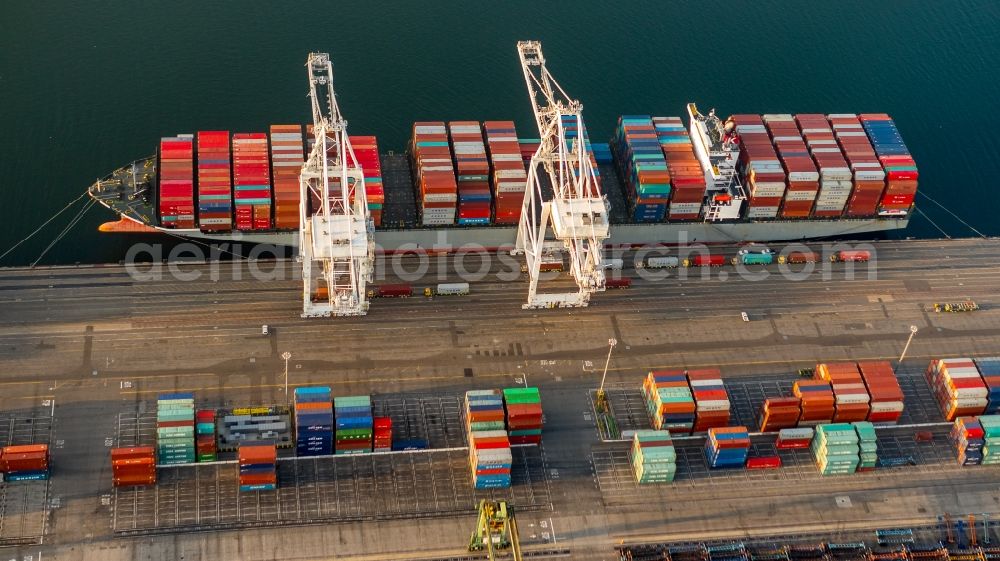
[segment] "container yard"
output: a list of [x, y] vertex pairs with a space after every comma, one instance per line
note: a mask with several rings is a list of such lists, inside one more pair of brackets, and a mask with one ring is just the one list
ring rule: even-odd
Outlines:
[[[974, 514], [980, 542], [995, 531], [992, 396], [992, 359], [1000, 353], [992, 241], [877, 242], [878, 278], [822, 280], [819, 270], [798, 282], [776, 275], [765, 282], [718, 278], [740, 247], [713, 248], [727, 263], [707, 277], [650, 279], [635, 275], [630, 290], [606, 292], [598, 306], [533, 314], [510, 304], [519, 300], [488, 279], [469, 282], [468, 297], [424, 298], [423, 289], [461, 280], [450, 274], [453, 256], [431, 265], [430, 280], [406, 281], [389, 275], [383, 284], [408, 283], [414, 294], [368, 316], [322, 325], [299, 318], [286, 293], [301, 289], [295, 281], [247, 282], [249, 263], [216, 279], [128, 281], [122, 267], [5, 270], [1, 360], [9, 375], [0, 398], [0, 422], [9, 414], [26, 438], [0, 445], [49, 444], [49, 480], [4, 483], [0, 536], [13, 557], [71, 558], [86, 543], [116, 561], [158, 551], [174, 559], [246, 539], [244, 554], [220, 552], [219, 558], [264, 558], [264, 551], [293, 547], [306, 557], [373, 555], [428, 559], [464, 556], [479, 499], [505, 499], [515, 510], [524, 550], [535, 556], [613, 559], [620, 544], [731, 543], [777, 536], [793, 544], [804, 535], [838, 545], [840, 536], [883, 529], [882, 541], [915, 536], [947, 513], [956, 524]], [[470, 390], [501, 396], [490, 430], [507, 433], [511, 486], [476, 490], [474, 472], [468, 447], [465, 397]], [[206, 448], [213, 413], [217, 441], [229, 415], [244, 440], [270, 430], [289, 439], [274, 455], [274, 490], [242, 491], [238, 448]], [[298, 454], [300, 444], [337, 442], [337, 427], [336, 398], [366, 396], [371, 403], [360, 415], [370, 453], [314, 456]], [[849, 425], [857, 437], [854, 473], [822, 475], [812, 443], [831, 426]], [[975, 392], [982, 408], [949, 421], [945, 416], [971, 376], [970, 363], [982, 384]], [[149, 453], [162, 445], [170, 452], [192, 450], [198, 462], [149, 469]], [[934, 314], [932, 303], [974, 298], [982, 309], [968, 314]], [[601, 382], [610, 337], [616, 338], [605, 383], [606, 415], [588, 399]], [[633, 452], [637, 435], [668, 442], [673, 455], [642, 450], [639, 459]], [[300, 388], [319, 388], [322, 414], [296, 422], [312, 405]], [[157, 441], [161, 430], [178, 428], [191, 433], [183, 442]], [[822, 247], [810, 247], [837, 276], [842, 269]], [[902, 364], [896, 365], [911, 325], [920, 327]], [[649, 410], [683, 428], [656, 430]], [[725, 431], [738, 431], [738, 447], [723, 447]], [[79, 299], [81, 285], [101, 301], [96, 306]], [[696, 423], [716, 422], [726, 412], [724, 425], [694, 431]], [[738, 296], [751, 320], [743, 321], [732, 303]], [[288, 394], [284, 394], [284, 352], [288, 350]], [[622, 272], [632, 276], [632, 255], [625, 255]], [[188, 264], [185, 271], [207, 271], [210, 265]], [[283, 406], [285, 418], [266, 419]], [[267, 423], [287, 423], [284, 434]], [[706, 533], [704, 520], [720, 521]], [[867, 421], [856, 419], [865, 403]]]

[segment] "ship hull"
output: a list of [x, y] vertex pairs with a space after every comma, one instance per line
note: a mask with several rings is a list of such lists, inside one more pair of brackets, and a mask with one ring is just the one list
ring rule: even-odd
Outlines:
[[[819, 221], [771, 221], [732, 223], [615, 224], [605, 246], [614, 247], [630, 245], [681, 245], [698, 243], [783, 242], [851, 237], [881, 233], [906, 228], [909, 217], [895, 219], [862, 219]], [[490, 227], [486, 228], [469, 228], [378, 230], [374, 233], [378, 251], [391, 252], [411, 250], [438, 251], [451, 251], [480, 248], [493, 249], [514, 246], [517, 228]], [[297, 246], [298, 232], [258, 232], [208, 233], [197, 230], [169, 230], [158, 228], [173, 235], [195, 239], [229, 243], [255, 243], [282, 246]]]

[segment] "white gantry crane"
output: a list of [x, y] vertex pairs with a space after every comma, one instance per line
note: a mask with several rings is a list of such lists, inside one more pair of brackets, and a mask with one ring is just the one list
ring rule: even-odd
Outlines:
[[[608, 204], [600, 189], [583, 137], [582, 103], [570, 98], [547, 70], [539, 41], [520, 41], [517, 47], [539, 132], [541, 143], [531, 160], [514, 254], [525, 254], [529, 283], [528, 299], [523, 308], [579, 307], [588, 305], [591, 293], [606, 290], [603, 266], [603, 243], [609, 236]], [[577, 292], [539, 294], [537, 290], [542, 263], [550, 246], [544, 242], [550, 226], [557, 241], [569, 255], [570, 270], [577, 285]], [[551, 198], [547, 201], [539, 175], [539, 166], [544, 168], [552, 188]], [[565, 126], [575, 126], [578, 135], [571, 143], [567, 140]]]
[[[303, 317], [353, 316], [366, 314], [368, 309], [366, 283], [371, 281], [374, 259], [374, 228], [368, 213], [363, 172], [356, 159], [346, 131], [347, 123], [340, 113], [332, 83], [333, 73], [329, 55], [325, 53], [311, 53], [306, 64], [309, 77], [315, 143], [303, 166], [300, 178], [300, 212], [299, 255], [303, 270]], [[315, 207], [310, 215], [310, 203]]]

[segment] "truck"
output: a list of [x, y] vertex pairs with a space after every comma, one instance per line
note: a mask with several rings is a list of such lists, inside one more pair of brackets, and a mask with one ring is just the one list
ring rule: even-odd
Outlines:
[[774, 257], [772, 253], [740, 252], [737, 256], [733, 257], [731, 261], [733, 265], [767, 265], [773, 263]]
[[819, 262], [819, 255], [813, 252], [797, 251], [793, 251], [784, 256], [779, 256], [779, 263], [797, 264], [814, 263]]
[[469, 283], [442, 283], [437, 285], [435, 292], [438, 295], [466, 295], [470, 293], [470, 288]]
[[725, 265], [726, 261], [725, 256], [721, 255], [712, 255], [698, 254], [684, 260], [682, 264], [686, 267], [700, 267], [704, 266], [717, 267]]
[[959, 312], [976, 311], [980, 309], [979, 305], [974, 300], [965, 300], [965, 301], [942, 303], [933, 303], [934, 311], [938, 313], [943, 312]]
[[376, 286], [368, 291], [368, 298], [374, 298], [408, 297], [412, 295], [412, 287], [408, 284], [388, 284]]
[[843, 250], [833, 253], [830, 258], [832, 262], [868, 262], [871, 258], [871, 253], [866, 250]]
[[641, 268], [655, 269], [658, 268], [677, 268], [680, 262], [679, 257], [667, 256], [662, 256], [660, 257], [650, 257], [646, 259], [645, 263], [640, 263], [637, 265]]
[[626, 289], [630, 288], [632, 280], [630, 277], [624, 277], [620, 278], [607, 278], [605, 284], [606, 288]]

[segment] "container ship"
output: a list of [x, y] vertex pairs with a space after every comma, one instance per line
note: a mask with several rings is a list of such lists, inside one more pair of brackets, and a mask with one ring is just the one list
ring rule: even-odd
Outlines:
[[[918, 178], [917, 167], [891, 118], [885, 114], [735, 114], [724, 119], [688, 104], [686, 124], [681, 117], [621, 116], [609, 143], [592, 143], [586, 130], [567, 129], [567, 143], [584, 142], [611, 212], [610, 248], [646, 244], [722, 243], [833, 239], [905, 229], [913, 210]], [[103, 232], [163, 233], [218, 242], [235, 241], [291, 246], [297, 245], [301, 203], [317, 209], [320, 200], [300, 201], [299, 172], [313, 142], [311, 125], [272, 125], [267, 133], [196, 132], [161, 139], [156, 153], [119, 168], [88, 188], [91, 197], [120, 216], [118, 221], [101, 225]], [[515, 241], [530, 161], [540, 141], [520, 138], [512, 121], [415, 122], [406, 153], [382, 152], [374, 136], [351, 136], [356, 157], [362, 168], [378, 251], [421, 250], [447, 251], [468, 244], [491, 249], [511, 246]]]

